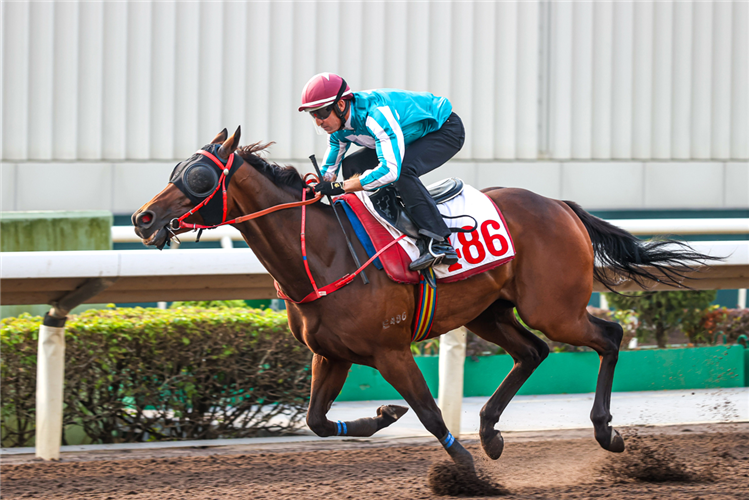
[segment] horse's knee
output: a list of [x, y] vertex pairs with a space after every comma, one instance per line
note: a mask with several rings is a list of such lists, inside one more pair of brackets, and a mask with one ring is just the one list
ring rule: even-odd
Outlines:
[[311, 429], [310, 430], [320, 437], [328, 437], [334, 434], [328, 420], [325, 416], [314, 415], [308, 412], [306, 419], [307, 426]]

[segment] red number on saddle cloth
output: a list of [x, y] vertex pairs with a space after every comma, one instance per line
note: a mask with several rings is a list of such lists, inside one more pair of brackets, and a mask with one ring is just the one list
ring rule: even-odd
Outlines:
[[[494, 220], [485, 220], [480, 229], [480, 234], [475, 230], [469, 233], [458, 233], [458, 239], [461, 245], [456, 251], [459, 257], [463, 258], [470, 264], [477, 264], [483, 261], [486, 256], [486, 249], [493, 256], [498, 257], [506, 253], [509, 247], [508, 243], [505, 237], [500, 234], [490, 234], [489, 229], [499, 230], [501, 226], [499, 222]], [[447, 268], [449, 272], [453, 272], [463, 268], [459, 262]], [[473, 226], [464, 226], [463, 229], [471, 229]], [[475, 247], [475, 251], [471, 251], [471, 247]]]
[[[494, 220], [486, 220], [481, 227], [481, 232], [484, 240], [489, 251], [493, 256], [498, 257], [506, 253], [509, 247], [508, 243], [505, 237], [500, 234], [491, 235], [488, 230], [490, 225], [493, 230], [498, 230], [502, 227], [499, 222]], [[499, 248], [495, 248], [495, 241], [499, 241]]]
[[[480, 237], [479, 233], [475, 230], [469, 233], [458, 233], [458, 239], [461, 244], [463, 257], [469, 264], [476, 264], [484, 260], [486, 256], [486, 251]], [[464, 226], [463, 229], [471, 229], [471, 226]], [[471, 250], [472, 247], [476, 249], [475, 252]], [[466, 238], [470, 236], [470, 240]]]

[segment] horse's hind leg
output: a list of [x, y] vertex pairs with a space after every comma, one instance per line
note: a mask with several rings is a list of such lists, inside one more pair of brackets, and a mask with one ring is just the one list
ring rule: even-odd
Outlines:
[[[610, 424], [612, 417], [610, 411], [610, 403], [614, 372], [618, 357], [619, 348], [623, 334], [621, 326], [616, 323], [597, 318], [584, 311], [576, 317], [569, 317], [572, 308], [553, 310], [553, 305], [543, 309], [543, 317], [549, 319], [538, 321], [538, 318], [533, 318], [529, 321], [530, 325], [544, 332], [549, 339], [577, 346], [588, 346], [598, 353], [600, 360], [599, 370], [593, 407], [590, 415], [594, 428], [595, 438], [604, 449], [614, 452], [624, 451], [624, 442], [620, 434]], [[519, 309], [524, 320], [523, 310]]]
[[504, 301], [497, 301], [477, 318], [466, 326], [480, 337], [503, 347], [514, 359], [514, 366], [481, 410], [480, 431], [481, 444], [488, 457], [497, 460], [503, 451], [503, 439], [499, 431], [494, 428], [505, 408], [521, 387], [537, 367], [547, 356], [549, 352], [548, 345], [517, 321], [512, 303]]
[[451, 435], [444, 422], [440, 411], [410, 351], [387, 351], [376, 358], [377, 368], [385, 379], [389, 383], [395, 388], [414, 410], [425, 428], [437, 438], [455, 463], [471, 471], [474, 470], [473, 458], [469, 452]]
[[307, 416], [307, 423], [310, 429], [319, 436], [324, 437], [342, 435], [360, 437], [369, 437], [379, 430], [390, 425], [407, 412], [408, 408], [392, 405], [382, 406], [377, 409], [377, 416], [348, 421], [331, 422], [326, 416], [333, 402], [340, 392], [346, 379], [351, 363], [342, 361], [332, 360], [315, 353], [312, 363], [312, 383], [311, 396]]
[[610, 424], [612, 417], [610, 410], [610, 403], [614, 372], [618, 357], [619, 348], [623, 335], [623, 330], [619, 324], [588, 315], [589, 324], [598, 334], [593, 337], [593, 341], [588, 345], [599, 354], [600, 362], [599, 371], [594, 402], [590, 417], [594, 426], [595, 438], [604, 449], [614, 452], [622, 452], [625, 446], [621, 435]]

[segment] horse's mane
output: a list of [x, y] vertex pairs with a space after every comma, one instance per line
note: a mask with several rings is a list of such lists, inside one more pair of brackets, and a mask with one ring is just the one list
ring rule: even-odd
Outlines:
[[304, 181], [294, 166], [281, 166], [277, 164], [268, 162], [260, 156], [270, 146], [275, 143], [271, 142], [263, 143], [259, 141], [255, 143], [237, 148], [236, 153], [245, 161], [271, 180], [275, 185], [284, 185], [297, 188], [301, 191], [305, 186]]

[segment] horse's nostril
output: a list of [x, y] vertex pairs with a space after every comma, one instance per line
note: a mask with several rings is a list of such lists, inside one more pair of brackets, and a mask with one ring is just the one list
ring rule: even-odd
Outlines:
[[136, 226], [144, 227], [148, 227], [153, 222], [154, 218], [154, 214], [148, 210], [137, 215], [136, 220]]

